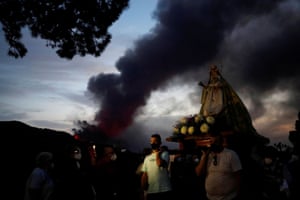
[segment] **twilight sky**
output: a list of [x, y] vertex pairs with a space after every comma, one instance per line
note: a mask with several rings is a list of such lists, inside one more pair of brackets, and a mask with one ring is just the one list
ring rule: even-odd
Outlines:
[[25, 29], [23, 40], [29, 51], [24, 58], [18, 59], [7, 56], [7, 45], [2, 32], [0, 39], [0, 121], [17, 120], [33, 126], [71, 132], [75, 120], [97, 121], [109, 134], [123, 139], [125, 144], [134, 143], [136, 148], [141, 149], [148, 144], [149, 136], [155, 132], [161, 133], [164, 138], [172, 134], [173, 124], [183, 116], [199, 113], [201, 89], [197, 84], [199, 81], [208, 82], [208, 65], [212, 63], [219, 65], [224, 77], [238, 94], [248, 109], [258, 133], [270, 138], [272, 142], [282, 141], [288, 143], [289, 131], [294, 130], [298, 112], [300, 111], [300, 78], [299, 74], [300, 30], [300, 0], [253, 0], [249, 1], [229, 0], [225, 1], [209, 0], [200, 1], [188, 0], [131, 0], [129, 9], [125, 10], [117, 22], [111, 27], [112, 41], [101, 56], [96, 58], [90, 56], [82, 57], [77, 56], [70, 61], [57, 57], [55, 50], [45, 47], [46, 41], [30, 38]]

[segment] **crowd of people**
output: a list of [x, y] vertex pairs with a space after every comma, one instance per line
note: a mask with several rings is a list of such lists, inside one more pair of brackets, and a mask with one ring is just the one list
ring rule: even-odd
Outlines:
[[[255, 199], [266, 200], [292, 200], [300, 198], [297, 189], [297, 185], [299, 181], [299, 157], [291, 152], [277, 150], [276, 146], [271, 145], [263, 147], [254, 159], [256, 166], [256, 172], [255, 182], [245, 184], [243, 173], [243, 165], [237, 153], [223, 145], [223, 137], [219, 134], [210, 133], [211, 143], [210, 147], [194, 153], [175, 152], [171, 154], [168, 148], [163, 144], [160, 134], [154, 134], [150, 136], [149, 147], [145, 147], [144, 152], [137, 155], [117, 149], [112, 145], [103, 145], [99, 146], [91, 145], [86, 148], [77, 144], [71, 144], [66, 147], [64, 154], [57, 158], [50, 152], [40, 152], [36, 157], [36, 166], [29, 175], [25, 187], [24, 200], [60, 200], [64, 199], [83, 200], [121, 200], [125, 199], [140, 200], [165, 200], [177, 198], [216, 200], [236, 200], [253, 198], [250, 193], [256, 193]], [[254, 184], [252, 190], [243, 190], [244, 185], [250, 186]]]

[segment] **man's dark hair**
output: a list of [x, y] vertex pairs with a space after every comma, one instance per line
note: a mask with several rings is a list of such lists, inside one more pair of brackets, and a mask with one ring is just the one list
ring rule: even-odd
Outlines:
[[47, 166], [52, 162], [53, 158], [53, 154], [50, 152], [40, 152], [36, 157], [36, 165], [39, 167], [43, 168]]
[[162, 143], [160, 134], [156, 133], [154, 135], [153, 133], [151, 137], [153, 137], [157, 139], [161, 144], [161, 141]]

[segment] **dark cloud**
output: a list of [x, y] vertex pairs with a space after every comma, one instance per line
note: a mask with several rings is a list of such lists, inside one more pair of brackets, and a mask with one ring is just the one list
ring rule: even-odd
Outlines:
[[167, 145], [170, 149], [178, 149], [178, 143], [172, 142], [166, 142], [166, 138], [170, 136], [169, 131], [170, 133], [170, 128], [178, 118], [174, 117], [164, 117], [156, 118], [158, 117], [154, 117], [152, 118], [147, 118], [143, 120], [134, 121], [136, 122], [127, 129], [126, 129], [123, 134], [121, 134], [114, 138], [131, 151], [138, 152], [142, 152], [142, 150], [146, 147], [150, 147], [150, 138], [149, 134], [158, 133], [162, 136], [163, 145]]
[[283, 91], [290, 91], [293, 95], [289, 103], [280, 105], [296, 112], [300, 109], [299, 86], [299, 65], [300, 35], [299, 20], [300, 4], [298, 0], [289, 0], [283, 1], [277, 0], [228, 0], [224, 1], [210, 0], [203, 1], [187, 0], [160, 0], [154, 15], [157, 23], [150, 33], [137, 40], [133, 48], [127, 50], [124, 56], [119, 59], [116, 64], [119, 74], [101, 74], [90, 78], [88, 88], [98, 102], [100, 107], [95, 119], [106, 133], [115, 135], [128, 127], [133, 121], [140, 108], [147, 104], [147, 100], [153, 91], [158, 90], [174, 77], [190, 75], [181, 79], [191, 82], [198, 82], [200, 78], [208, 76], [202, 74], [204, 69], [207, 74], [207, 65], [211, 63], [222, 64], [223, 75], [237, 92], [251, 99], [251, 115], [257, 117], [264, 115], [269, 110], [264, 107], [263, 100], [276, 90]]

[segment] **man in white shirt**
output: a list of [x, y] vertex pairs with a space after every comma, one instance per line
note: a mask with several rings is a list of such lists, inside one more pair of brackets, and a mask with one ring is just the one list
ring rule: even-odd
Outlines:
[[153, 134], [150, 139], [150, 143], [152, 150], [151, 154], [145, 157], [141, 171], [143, 172], [141, 182], [143, 189], [147, 191], [147, 197], [146, 195], [147, 200], [167, 200], [172, 199], [172, 191], [171, 182], [168, 169], [170, 159], [168, 151], [161, 151], [161, 136], [158, 134]]

